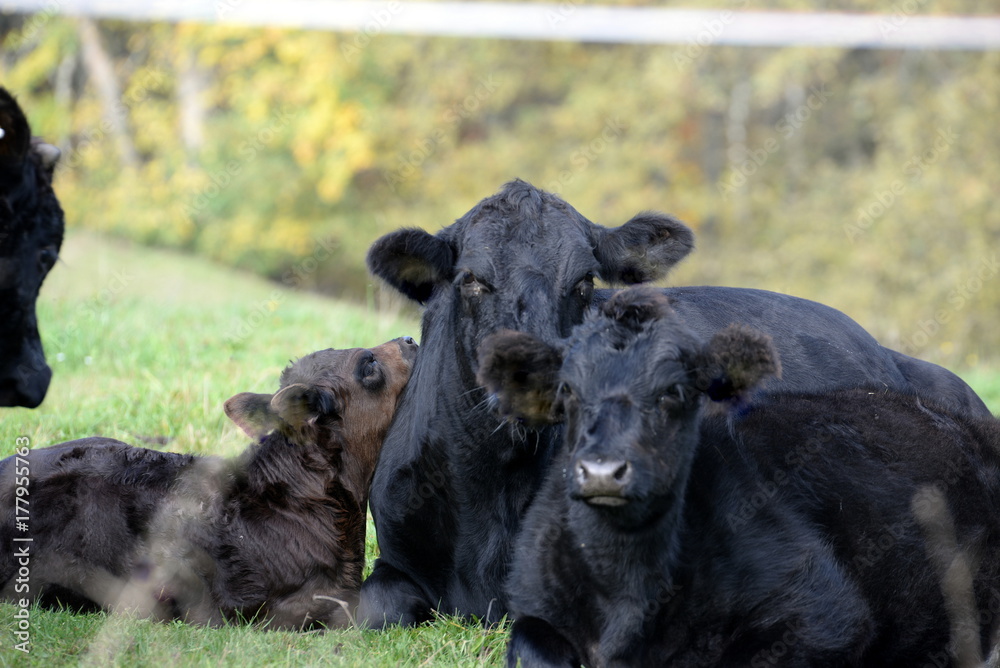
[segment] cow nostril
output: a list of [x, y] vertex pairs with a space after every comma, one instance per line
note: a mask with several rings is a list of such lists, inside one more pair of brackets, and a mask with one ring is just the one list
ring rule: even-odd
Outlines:
[[416, 342], [414, 338], [409, 336], [406, 336], [402, 337], [403, 344], [404, 343], [408, 345], [416, 345]]
[[623, 496], [625, 489], [630, 483], [632, 475], [632, 469], [628, 461], [622, 460], [614, 460], [608, 461], [602, 460], [583, 460], [578, 462], [575, 468], [575, 475], [579, 493], [584, 497], [618, 497]]

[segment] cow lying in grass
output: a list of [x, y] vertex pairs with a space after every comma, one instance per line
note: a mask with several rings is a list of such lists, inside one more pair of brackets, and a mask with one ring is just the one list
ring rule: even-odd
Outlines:
[[[507, 430], [476, 382], [478, 345], [489, 335], [503, 329], [521, 331], [554, 345], [614, 292], [595, 288], [596, 278], [616, 286], [658, 280], [692, 250], [693, 234], [684, 224], [664, 214], [643, 212], [617, 227], [595, 225], [559, 197], [515, 180], [433, 235], [422, 230], [404, 229], [387, 234], [372, 244], [367, 260], [372, 271], [406, 296], [427, 306], [422, 319], [421, 354], [389, 433], [372, 484], [371, 503], [381, 553], [363, 587], [359, 617], [376, 629], [394, 623], [415, 624], [432, 618], [433, 609], [496, 622], [508, 611], [504, 584], [520, 522], [540, 486], [560, 436], [558, 429]], [[784, 373], [768, 387], [785, 391], [821, 392], [840, 387], [868, 386], [893, 388], [990, 416], [987, 407], [963, 381], [945, 369], [884, 348], [857, 323], [839, 311], [811, 301], [765, 291], [722, 287], [675, 287], [662, 290], [691, 329], [707, 338], [730, 323], [741, 322], [769, 334], [781, 356]]]
[[53, 172], [60, 154], [56, 147], [33, 139], [28, 121], [13, 96], [0, 86], [0, 406], [37, 407], [45, 397], [51, 377], [51, 370], [46, 363], [37, 326], [35, 304], [42, 282], [57, 260], [64, 234], [64, 215], [52, 187]]
[[[0, 556], [0, 594], [7, 601], [35, 600], [85, 609], [94, 607], [148, 617], [214, 625], [229, 621], [255, 621], [272, 628], [297, 629], [347, 626], [361, 587], [368, 489], [381, 444], [416, 356], [416, 343], [407, 336], [371, 349], [325, 350], [303, 357], [283, 371], [280, 390], [273, 395], [241, 393], [226, 401], [226, 414], [257, 442], [233, 460], [151, 451], [106, 438], [89, 438], [31, 451], [23, 458], [10, 457], [0, 462], [0, 544], [7, 546]], [[15, 532], [16, 488], [27, 486], [29, 534]], [[30, 555], [30, 577], [18, 579], [21, 549]], [[12, 542], [27, 535], [33, 542]]]
[[[516, 545], [508, 591], [513, 618], [507, 665], [540, 666], [979, 666], [1000, 619], [1000, 422], [933, 406], [910, 394], [854, 389], [740, 400], [753, 386], [779, 370], [769, 338], [742, 326], [731, 326], [704, 342], [673, 313], [665, 296], [648, 288], [617, 293], [557, 348], [524, 333], [505, 332], [486, 339], [482, 347], [480, 380], [497, 395], [502, 412], [534, 424], [565, 421], [565, 442], [525, 519]], [[731, 412], [705, 405], [708, 399], [732, 403]]]

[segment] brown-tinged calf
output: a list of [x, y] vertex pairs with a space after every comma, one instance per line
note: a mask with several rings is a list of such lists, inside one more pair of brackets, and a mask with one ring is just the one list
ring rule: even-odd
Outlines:
[[417, 344], [407, 336], [371, 349], [323, 350], [303, 357], [285, 369], [275, 394], [240, 393], [225, 402], [226, 414], [255, 441], [239, 457], [228, 459], [155, 451], [106, 438], [86, 438], [28, 452], [0, 461], [0, 597], [16, 603], [64, 604], [77, 609], [101, 609], [164, 620], [177, 619], [200, 624], [253, 621], [269, 628], [296, 629], [348, 626], [360, 590], [364, 560], [365, 519], [369, 487], [382, 442], [416, 357]]

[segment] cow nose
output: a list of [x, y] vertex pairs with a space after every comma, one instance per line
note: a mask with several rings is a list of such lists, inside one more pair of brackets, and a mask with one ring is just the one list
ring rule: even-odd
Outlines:
[[593, 459], [595, 460], [578, 460], [576, 468], [576, 480], [580, 496], [589, 502], [604, 505], [619, 505], [625, 502], [624, 497], [625, 488], [632, 479], [632, 468], [628, 461], [615, 459], [616, 460]]
[[403, 343], [409, 345], [416, 345], [416, 342], [414, 338], [409, 336], [403, 336], [405, 337], [401, 337]]

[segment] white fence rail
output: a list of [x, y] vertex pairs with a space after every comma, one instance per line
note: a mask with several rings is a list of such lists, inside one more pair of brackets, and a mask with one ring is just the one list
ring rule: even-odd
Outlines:
[[890, 14], [868, 14], [671, 9], [651, 7], [609, 7], [579, 4], [579, 0], [566, 0], [559, 4], [532, 4], [485, 2], [443, 2], [348, 0], [149, 0], [0, 0], [0, 10], [27, 13], [50, 12], [141, 21], [161, 20], [232, 23], [259, 26], [280, 26], [322, 30], [528, 40], [563, 40], [583, 42], [765, 46], [829, 46], [861, 48], [1000, 50], [1000, 16], [918, 16], [919, 0], [898, 0]]

